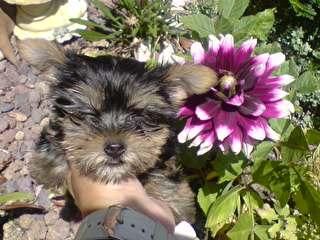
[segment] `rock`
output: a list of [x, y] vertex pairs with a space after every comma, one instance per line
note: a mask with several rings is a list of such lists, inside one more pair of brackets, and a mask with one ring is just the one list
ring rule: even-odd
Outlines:
[[14, 141], [15, 137], [16, 131], [15, 129], [10, 129], [6, 131], [0, 135], [0, 141], [8, 143], [8, 144]]
[[18, 131], [15, 136], [15, 138], [18, 142], [19, 141], [23, 140], [25, 135], [24, 132], [20, 131]]
[[32, 90], [29, 95], [29, 101], [31, 104], [36, 106], [37, 108], [39, 104], [40, 103], [41, 97], [40, 93], [36, 90]]
[[1, 61], [0, 62], [0, 73], [5, 71], [6, 67], [6, 62], [7, 61], [3, 60]]
[[40, 122], [42, 118], [42, 113], [40, 109], [33, 109], [31, 116], [33, 123], [37, 123], [36, 124]]
[[11, 156], [10, 152], [9, 152], [5, 150], [0, 149], [0, 171], [2, 171], [2, 169], [6, 167], [10, 162], [11, 158]]
[[40, 126], [43, 127], [47, 126], [48, 125], [50, 120], [49, 117], [44, 117], [46, 118], [42, 119], [41, 123], [40, 121]]
[[4, 97], [3, 102], [9, 103], [13, 101], [15, 96], [15, 95], [14, 91], [9, 91], [9, 93], [8, 91]]
[[49, 192], [46, 190], [42, 188], [37, 197], [37, 202], [38, 204], [46, 209], [49, 209], [51, 205], [51, 202], [49, 198]]
[[20, 240], [25, 239], [23, 235], [24, 235], [25, 230], [20, 227], [19, 224], [16, 223], [15, 220], [11, 220], [3, 225], [3, 240]]
[[14, 104], [10, 103], [0, 103], [0, 112], [5, 113], [12, 111], [14, 108]]
[[11, 81], [5, 76], [3, 75], [1, 76], [0, 85], [0, 89], [3, 90], [4, 90], [12, 86], [12, 85]]
[[10, 112], [8, 115], [13, 118], [15, 118], [16, 121], [20, 122], [24, 122], [26, 121], [28, 117], [24, 114], [20, 112]]
[[47, 240], [64, 240], [69, 238], [70, 234], [70, 229], [69, 224], [61, 219], [58, 219], [55, 223], [54, 225], [48, 227], [47, 238]]
[[29, 97], [29, 93], [27, 92], [19, 94], [18, 93], [15, 97], [15, 106], [16, 108], [20, 108], [24, 106], [25, 105], [29, 105], [28, 102]]
[[9, 121], [7, 117], [2, 117], [2, 119], [0, 121], [0, 133], [4, 132], [5, 130], [9, 128], [10, 124], [9, 126]]
[[19, 78], [19, 82], [23, 84], [27, 82], [28, 79], [26, 75], [20, 75]]

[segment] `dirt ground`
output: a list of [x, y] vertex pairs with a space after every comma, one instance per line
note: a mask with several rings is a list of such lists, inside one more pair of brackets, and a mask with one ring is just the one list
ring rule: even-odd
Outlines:
[[20, 60], [18, 68], [5, 60], [1, 60], [0, 63], [0, 194], [17, 191], [32, 192], [36, 197], [36, 202], [32, 204], [43, 207], [44, 211], [25, 209], [11, 211], [7, 214], [1, 213], [0, 218], [0, 239], [9, 240], [38, 240], [42, 239], [51, 240], [62, 240], [73, 239], [74, 235], [77, 230], [79, 224], [63, 220], [60, 216], [61, 207], [56, 206], [51, 200], [52, 196], [48, 191], [37, 185], [29, 175], [28, 165], [34, 145], [43, 126], [48, 123], [48, 114], [49, 102], [47, 98], [48, 88], [48, 84], [44, 77], [40, 76], [40, 72], [30, 66], [26, 63]]

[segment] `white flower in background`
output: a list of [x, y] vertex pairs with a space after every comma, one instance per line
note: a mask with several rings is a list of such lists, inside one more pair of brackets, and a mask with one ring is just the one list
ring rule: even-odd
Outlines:
[[164, 48], [160, 54], [159, 53], [158, 59], [158, 63], [162, 65], [169, 64], [175, 64], [173, 63], [183, 64], [185, 63], [185, 59], [182, 57], [178, 56], [174, 54], [174, 49], [172, 45], [168, 42], [164, 42]]
[[[140, 42], [137, 47], [134, 51], [134, 58], [139, 61], [141, 62], [145, 62], [149, 60], [151, 57], [151, 48], [150, 44], [146, 43]], [[140, 40], [137, 39], [134, 39], [133, 42], [133, 44]]]

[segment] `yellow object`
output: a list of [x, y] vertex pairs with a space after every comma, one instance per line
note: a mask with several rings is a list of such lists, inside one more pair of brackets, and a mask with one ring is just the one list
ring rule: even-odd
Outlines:
[[41, 38], [49, 40], [56, 40], [59, 42], [63, 42], [72, 38], [74, 30], [84, 28], [83, 26], [69, 21], [70, 18], [86, 18], [87, 4], [86, 0], [54, 0], [50, 1], [46, 0], [34, 0], [28, 1], [16, 0], [18, 1], [10, 0], [5, 0], [8, 2], [17, 4], [16, 26], [13, 33], [20, 39], [35, 38]]

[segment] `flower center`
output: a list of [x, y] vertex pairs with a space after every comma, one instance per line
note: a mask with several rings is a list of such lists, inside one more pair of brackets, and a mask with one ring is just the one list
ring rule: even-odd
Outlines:
[[232, 74], [228, 73], [225, 75], [224, 75], [219, 79], [217, 88], [219, 92], [219, 97], [220, 97], [224, 100], [226, 100], [230, 98], [236, 94], [237, 79], [236, 81], [236, 79]]

